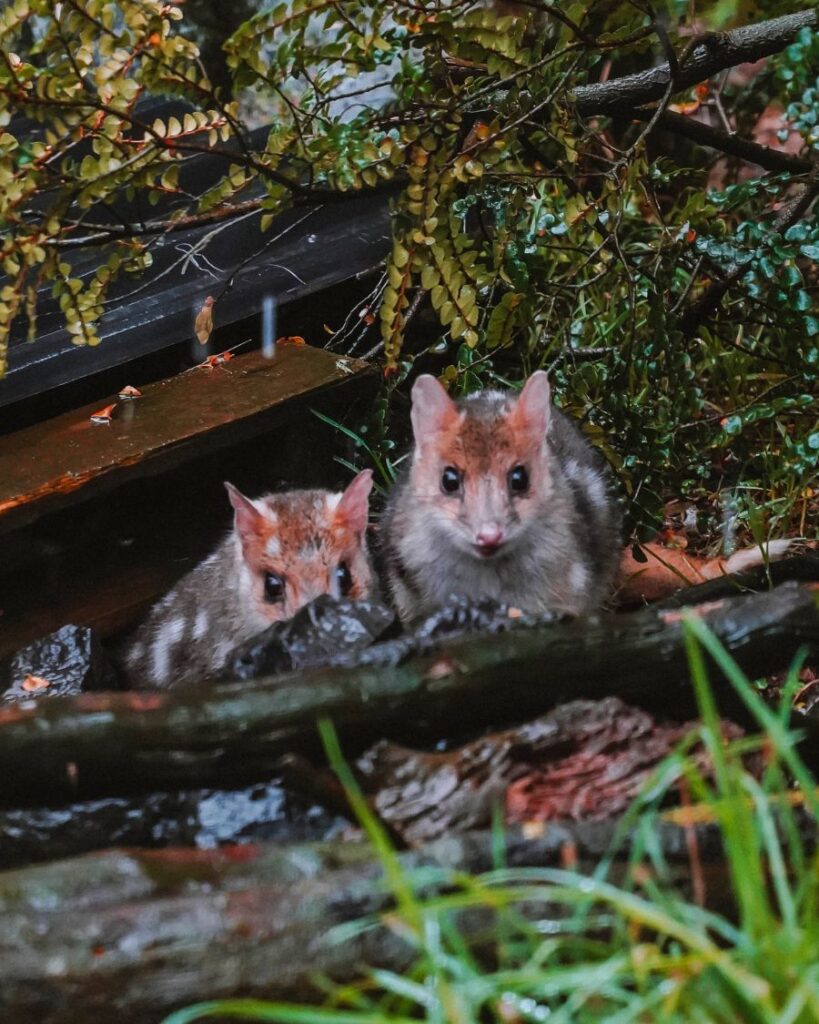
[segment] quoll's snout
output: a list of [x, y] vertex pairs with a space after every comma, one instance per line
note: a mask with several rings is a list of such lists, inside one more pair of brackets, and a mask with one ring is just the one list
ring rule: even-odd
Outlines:
[[504, 541], [504, 534], [500, 526], [496, 523], [491, 523], [482, 526], [475, 535], [475, 544], [478, 551], [483, 557], [488, 557], [496, 553], [500, 548]]

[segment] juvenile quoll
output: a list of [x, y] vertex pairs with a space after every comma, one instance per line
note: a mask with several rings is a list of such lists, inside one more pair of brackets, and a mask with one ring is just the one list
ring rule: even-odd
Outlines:
[[415, 445], [408, 470], [395, 486], [381, 525], [387, 581], [401, 619], [411, 621], [439, 606], [453, 593], [492, 598], [533, 613], [554, 612], [580, 614], [599, 608], [610, 594], [619, 563], [621, 515], [606, 465], [571, 420], [551, 405], [547, 373], [535, 372], [519, 393], [488, 390], [455, 403], [432, 375], [419, 376], [413, 388], [411, 414]]
[[221, 544], [153, 607], [141, 625], [122, 641], [114, 656], [131, 686], [166, 688], [201, 680], [219, 672], [230, 649], [274, 622], [290, 618], [300, 608], [322, 594], [361, 599], [369, 594], [373, 580], [365, 539], [372, 472], [365, 469], [341, 494], [320, 490], [292, 491], [248, 499], [230, 484], [225, 484], [234, 513], [234, 527]]

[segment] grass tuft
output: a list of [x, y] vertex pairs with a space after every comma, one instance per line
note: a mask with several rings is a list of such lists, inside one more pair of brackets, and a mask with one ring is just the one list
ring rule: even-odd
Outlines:
[[[819, 1019], [819, 861], [813, 844], [805, 843], [802, 815], [819, 816], [815, 779], [800, 757], [783, 711], [769, 708], [751, 683], [698, 618], [689, 614], [685, 623], [689, 663], [700, 712], [700, 726], [655, 773], [623, 823], [622, 837], [631, 839], [626, 870], [611, 851], [592, 876], [549, 868], [516, 869], [503, 865], [503, 832], [495, 830], [495, 869], [479, 876], [438, 874], [439, 886], [430, 884], [436, 873], [407, 871], [356, 786], [329, 722], [320, 726], [328, 754], [384, 867], [384, 877], [396, 900], [390, 913], [343, 926], [334, 933], [339, 941], [361, 929], [390, 928], [409, 943], [415, 960], [403, 974], [375, 969], [356, 983], [328, 988], [323, 1007], [245, 1000], [205, 1002], [170, 1015], [164, 1024], [185, 1024], [210, 1016], [298, 1024], [403, 1024], [417, 1020], [433, 1024], [647, 1024], [661, 1020], [670, 1024], [812, 1024]], [[706, 809], [720, 829], [725, 862], [709, 865], [704, 902], [689, 895], [658, 840], [661, 806], [670, 790], [681, 787]], [[745, 767], [750, 741], [725, 742], [707, 674], [706, 656], [726, 675], [755, 719], [762, 735], [754, 748], [764, 756], [764, 770], [755, 777]], [[686, 755], [695, 742], [703, 742], [712, 760], [713, 775], [707, 778]], [[800, 787], [804, 809], [789, 797], [793, 781]], [[784, 692], [783, 702], [796, 684], [798, 661]], [[703, 868], [694, 852], [691, 878]]]

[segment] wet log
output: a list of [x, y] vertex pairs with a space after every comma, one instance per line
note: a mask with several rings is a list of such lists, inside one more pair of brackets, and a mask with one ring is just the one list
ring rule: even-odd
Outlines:
[[[316, 721], [329, 716], [342, 734], [348, 756], [381, 736], [413, 742], [449, 737], [458, 728], [466, 736], [486, 727], [526, 721], [570, 699], [596, 699], [612, 695], [682, 721], [694, 713], [680, 610], [649, 610], [586, 621], [561, 622], [491, 635], [457, 636], [412, 657], [400, 639], [379, 644], [364, 653], [370, 663], [348, 668], [327, 668], [252, 682], [165, 693], [92, 694], [0, 709], [0, 768], [5, 768], [2, 801], [12, 807], [30, 790], [29, 767], [57, 787], [68, 784], [82, 797], [135, 787], [229, 785], [269, 776], [275, 759], [287, 751], [319, 751]], [[812, 589], [789, 582], [771, 592], [724, 599], [694, 609], [740, 665], [755, 677], [786, 668], [800, 647], [819, 654], [819, 607]], [[741, 706], [715, 668], [711, 675], [722, 714], [741, 722]]]
[[[404, 843], [413, 844], [490, 826], [494, 809], [503, 805], [507, 823], [602, 820], [624, 813], [647, 784], [649, 777], [697, 723], [659, 723], [644, 711], [627, 705], [614, 696], [598, 701], [572, 701], [525, 725], [487, 735], [454, 750], [426, 752], [380, 741], [357, 760], [359, 778], [380, 818]], [[690, 761], [707, 777], [711, 772], [710, 760], [699, 744], [689, 752]], [[729, 722], [721, 723], [726, 741], [742, 736], [742, 730]]]
[[318, 842], [328, 840], [349, 828], [349, 815], [342, 817], [302, 796], [305, 779], [299, 778], [297, 791], [292, 791], [278, 780], [262, 782], [239, 790], [189, 790], [153, 793], [143, 796], [111, 797], [53, 807], [0, 810], [0, 870], [70, 857], [118, 846], [153, 849], [175, 846], [206, 850], [229, 844], [234, 845], [264, 842]]
[[[367, 845], [358, 843], [271, 848], [243, 847], [210, 852], [174, 850], [157, 853], [114, 852], [0, 874], [0, 1000], [8, 1020], [30, 1020], [42, 1024], [107, 1024], [154, 1024], [173, 1009], [204, 999], [238, 996], [308, 999], [317, 995], [316, 976], [351, 981], [372, 965], [403, 971], [413, 955], [398, 935], [384, 926], [345, 935], [343, 942], [332, 934], [335, 926], [389, 909], [393, 903], [383, 884], [383, 873]], [[507, 837], [503, 862], [510, 867], [568, 866], [590, 871], [619, 837], [623, 822], [613, 819], [592, 824], [552, 823], [534, 838], [513, 830]], [[696, 848], [706, 903], [714, 910], [726, 910], [730, 894], [718, 829], [711, 821], [670, 814], [657, 821], [656, 840], [669, 862], [668, 878], [688, 891], [692, 845]], [[441, 841], [400, 857], [405, 872], [422, 871], [424, 892], [449, 888], [458, 872], [478, 873], [497, 867], [497, 838], [484, 831]], [[482, 931], [492, 921], [474, 912], [459, 922], [464, 931]], [[802, 813], [799, 820], [807, 841], [815, 841], [815, 823]], [[559, 911], [540, 902], [530, 912], [552, 920]], [[626, 869], [622, 864], [611, 875], [616, 880]]]

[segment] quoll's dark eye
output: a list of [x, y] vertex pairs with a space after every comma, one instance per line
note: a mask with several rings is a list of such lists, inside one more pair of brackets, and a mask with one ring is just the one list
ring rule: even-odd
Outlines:
[[346, 562], [341, 562], [336, 569], [336, 577], [341, 595], [346, 596], [351, 590], [353, 583], [352, 577]]
[[529, 488], [529, 474], [526, 468], [522, 465], [516, 465], [508, 472], [508, 484], [510, 492], [514, 494], [522, 494], [527, 492]]
[[285, 588], [285, 582], [282, 576], [272, 573], [265, 573], [264, 578], [264, 587], [266, 600], [272, 603], [278, 602], [284, 600]]
[[442, 489], [445, 493], [452, 494], [456, 493], [461, 487], [461, 473], [454, 467], [448, 466], [443, 469], [441, 480], [441, 485]]

